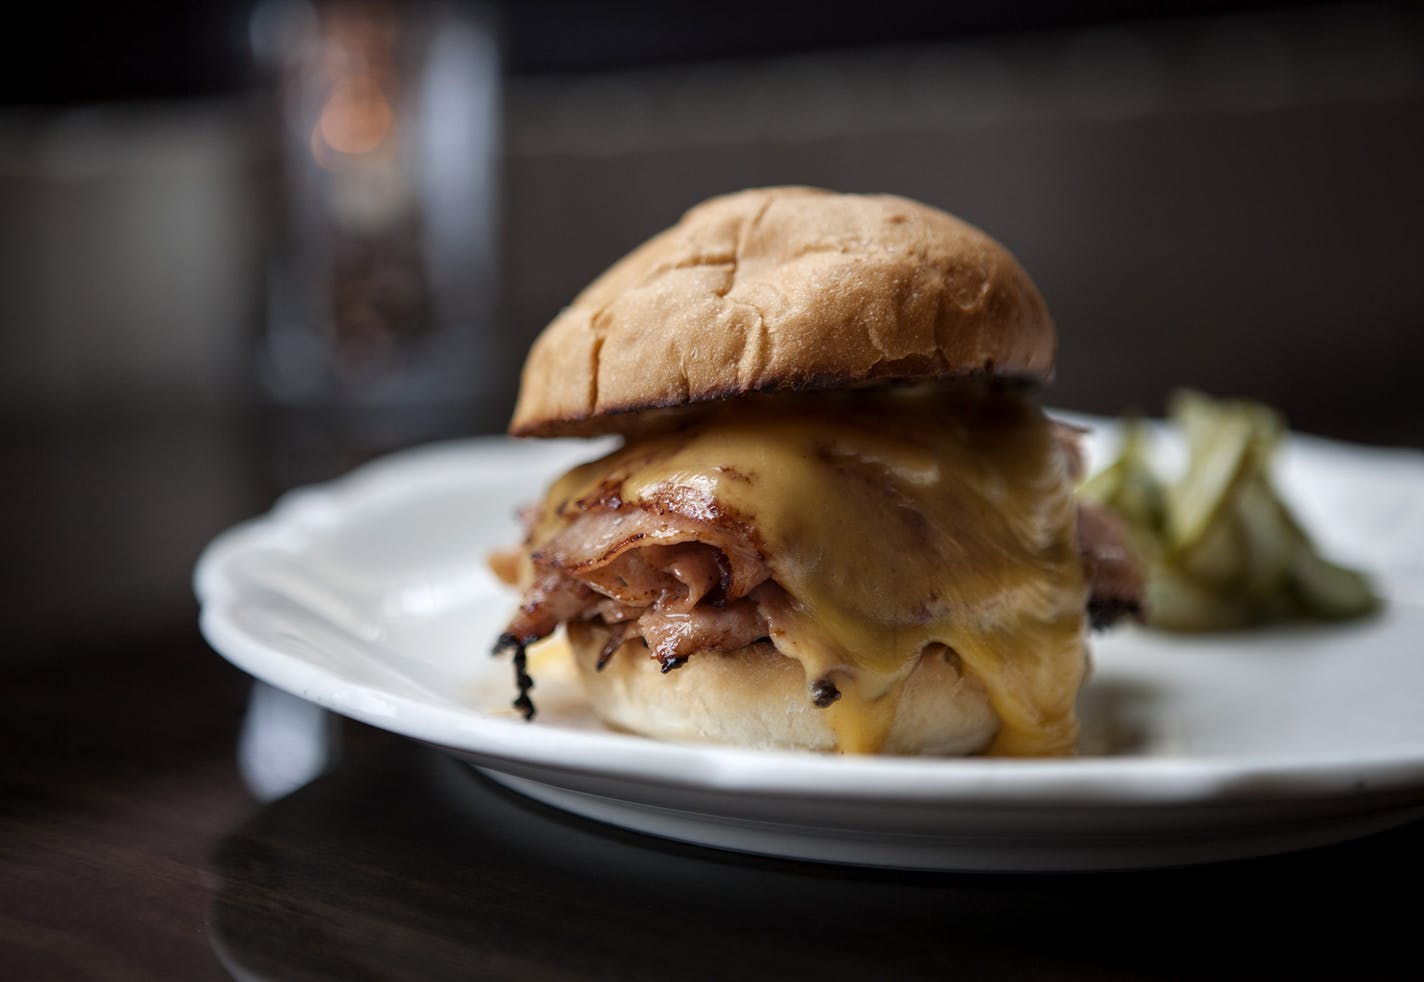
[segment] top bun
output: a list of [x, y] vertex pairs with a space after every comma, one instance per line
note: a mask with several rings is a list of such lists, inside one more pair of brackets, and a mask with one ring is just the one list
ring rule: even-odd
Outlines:
[[708, 200], [688, 211], [677, 224], [644, 243], [597, 278], [539, 336], [527, 357], [510, 432], [521, 436], [595, 435], [629, 429], [626, 413], [706, 402], [761, 391], [839, 388], [883, 380], [978, 375], [1044, 381], [1053, 373], [1055, 326], [1031, 280], [1008, 251], [981, 231], [940, 210], [898, 196], [839, 194], [811, 188], [784, 187], [742, 191]]

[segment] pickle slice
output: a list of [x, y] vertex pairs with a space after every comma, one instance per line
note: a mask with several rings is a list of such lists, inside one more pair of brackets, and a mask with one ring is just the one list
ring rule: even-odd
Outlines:
[[1168, 487], [1166, 495], [1167, 534], [1174, 552], [1181, 553], [1191, 549], [1221, 517], [1232, 489], [1240, 478], [1248, 462], [1247, 455], [1250, 445], [1250, 428], [1239, 421], [1237, 425], [1218, 426], [1215, 438], [1204, 443], [1201, 450], [1193, 453], [1187, 472], [1179, 483]]
[[1251, 602], [1263, 602], [1280, 593], [1288, 576], [1291, 562], [1303, 538], [1264, 476], [1258, 473], [1243, 481], [1233, 501], [1237, 529], [1242, 541], [1244, 561], [1240, 586]]
[[1279, 503], [1280, 516], [1293, 537], [1287, 576], [1287, 588], [1303, 610], [1313, 616], [1331, 620], [1348, 619], [1367, 615], [1378, 609], [1380, 601], [1367, 575], [1361, 572], [1336, 563], [1320, 555], [1302, 526], [1283, 503]]
[[1125, 423], [1121, 457], [1085, 484], [1080, 492], [1085, 500], [1114, 509], [1123, 517], [1149, 565], [1148, 625], [1175, 631], [1224, 630], [1281, 618], [1302, 617], [1337, 619], [1360, 616], [1377, 608], [1379, 601], [1366, 576], [1322, 557], [1272, 485], [1270, 461], [1286, 430], [1282, 416], [1264, 405], [1240, 401], [1218, 401], [1196, 392], [1176, 392], [1170, 403], [1170, 420], [1186, 439], [1189, 460], [1180, 480], [1164, 483], [1150, 467], [1146, 425], [1132, 419]]
[[1165, 510], [1163, 486], [1151, 469], [1148, 452], [1148, 427], [1139, 419], [1131, 418], [1123, 422], [1123, 443], [1118, 459], [1086, 482], [1079, 490], [1079, 496], [1087, 502], [1111, 508], [1124, 517], [1130, 528], [1150, 530], [1155, 534], [1163, 527]]
[[1290, 562], [1290, 588], [1306, 612], [1318, 617], [1333, 620], [1349, 619], [1369, 614], [1378, 608], [1379, 600], [1368, 578], [1362, 573], [1335, 563], [1320, 556], [1307, 540], [1300, 540]]
[[1171, 400], [1171, 420], [1185, 434], [1191, 456], [1187, 470], [1182, 479], [1167, 491], [1167, 532], [1172, 549], [1180, 553], [1192, 549], [1230, 507], [1240, 485], [1252, 474], [1264, 474], [1268, 460], [1284, 431], [1279, 415], [1263, 406], [1241, 402], [1219, 402], [1193, 391], [1180, 391]]
[[1179, 632], [1221, 631], [1242, 628], [1253, 622], [1254, 613], [1241, 597], [1221, 592], [1198, 582], [1181, 570], [1167, 565], [1155, 565], [1148, 580], [1147, 600], [1148, 624], [1154, 628]]

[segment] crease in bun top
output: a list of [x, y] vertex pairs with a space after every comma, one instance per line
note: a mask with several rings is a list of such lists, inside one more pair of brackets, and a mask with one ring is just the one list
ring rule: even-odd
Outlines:
[[768, 188], [726, 195], [702, 203], [597, 278], [536, 340], [526, 363], [510, 432], [520, 436], [623, 435], [623, 446], [562, 476], [529, 514], [526, 541], [493, 564], [524, 596], [495, 649], [514, 651], [520, 710], [533, 716], [524, 647], [563, 627], [593, 709], [609, 725], [649, 736], [759, 747], [897, 753], [1063, 755], [1076, 747], [1075, 699], [1087, 666], [1085, 639], [1090, 597], [1101, 617], [1135, 610], [1139, 590], [1110, 522], [1083, 522], [1096, 541], [1084, 542], [1072, 492], [1080, 468], [1073, 434], [1044, 417], [1030, 391], [1052, 375], [1056, 331], [1038, 291], [1012, 256], [984, 233], [939, 210], [895, 196], [839, 194], [807, 188]]

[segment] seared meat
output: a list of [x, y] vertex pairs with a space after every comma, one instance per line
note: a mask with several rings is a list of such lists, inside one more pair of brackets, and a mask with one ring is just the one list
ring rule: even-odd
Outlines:
[[587, 609], [600, 598], [586, 585], [557, 567], [544, 567], [537, 570], [536, 578], [525, 591], [518, 611], [506, 629], [505, 635], [523, 646], [551, 634], [560, 624], [570, 620], [583, 618]]
[[[561, 622], [597, 620], [613, 628], [599, 665], [628, 640], [639, 638], [667, 672], [698, 651], [732, 651], [767, 637], [789, 597], [775, 584], [749, 529], [719, 512], [714, 501], [685, 499], [693, 492], [684, 488], [682, 498], [651, 499], [635, 504], [622, 500], [621, 487], [610, 483], [591, 496], [559, 508], [566, 522], [531, 554], [534, 578], [500, 646], [525, 645], [552, 632]], [[1140, 616], [1145, 582], [1145, 569], [1131, 549], [1123, 526], [1113, 515], [1095, 507], [1081, 506], [1078, 513], [1079, 548], [1090, 593], [1088, 608], [1093, 627], [1103, 627], [1123, 616]], [[1069, 471], [1076, 475], [1082, 467], [1077, 428], [1059, 423], [1055, 433]]]
[[[637, 594], [651, 597], [664, 588], [663, 574], [683, 584], [685, 593], [698, 592], [693, 585], [708, 567], [687, 551], [654, 552], [649, 548], [699, 542], [716, 556], [718, 582], [728, 599], [744, 596], [769, 575], [760, 553], [742, 526], [715, 515], [701, 519], [661, 508], [655, 503], [636, 506], [613, 499], [615, 504], [598, 503], [582, 511], [533, 554], [535, 567], [564, 569], [599, 588], [606, 595], [620, 599]], [[631, 550], [636, 552], [627, 564], [615, 563]]]
[[[768, 635], [767, 616], [758, 600], [747, 596], [770, 577], [767, 568], [743, 542], [735, 546], [744, 575], [733, 576], [726, 552], [705, 542], [682, 541], [672, 545], [647, 544], [650, 534], [626, 535], [629, 525], [642, 526], [647, 521], [595, 510], [584, 514], [569, 527], [575, 534], [560, 534], [561, 549], [548, 548], [535, 554], [536, 576], [506, 634], [527, 643], [551, 633], [562, 621], [594, 619], [623, 626], [622, 641], [640, 636], [665, 669], [678, 666], [693, 652], [734, 650]], [[1125, 529], [1113, 514], [1092, 506], [1080, 506], [1078, 520], [1080, 552], [1090, 591], [1089, 610], [1094, 627], [1103, 627], [1123, 616], [1140, 617], [1146, 570], [1129, 545]], [[602, 557], [588, 549], [575, 554], [566, 549], [570, 541], [608, 544]], [[730, 541], [724, 532], [715, 536], [724, 543]]]
[[665, 672], [679, 666], [693, 653], [704, 651], [732, 651], [751, 644], [769, 635], [766, 618], [755, 601], [746, 597], [722, 607], [702, 605], [686, 612], [651, 608], [639, 618], [636, 628], [647, 644], [653, 657], [659, 660]]
[[1125, 526], [1114, 513], [1096, 506], [1080, 505], [1078, 511], [1078, 539], [1085, 577], [1089, 585], [1088, 609], [1092, 626], [1096, 629], [1105, 628], [1125, 616], [1141, 620], [1145, 590], [1146, 572], [1144, 564], [1132, 548]]
[[561, 623], [574, 620], [599, 620], [613, 628], [599, 660], [600, 668], [625, 641], [640, 637], [665, 671], [681, 666], [694, 651], [732, 651], [767, 636], [766, 619], [748, 594], [769, 580], [769, 571], [744, 529], [709, 510], [709, 520], [694, 519], [651, 503], [647, 507], [629, 506], [612, 493], [578, 504], [581, 512], [531, 556], [535, 578], [496, 650], [521, 647], [550, 633]]

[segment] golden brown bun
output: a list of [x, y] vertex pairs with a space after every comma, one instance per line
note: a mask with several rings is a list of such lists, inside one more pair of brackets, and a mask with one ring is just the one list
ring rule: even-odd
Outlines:
[[937, 209], [896, 196], [839, 194], [810, 188], [753, 189], [710, 199], [618, 262], [583, 291], [540, 335], [528, 356], [510, 432], [525, 436], [588, 435], [620, 431], [628, 421], [617, 414], [717, 400], [755, 391], [836, 388], [879, 380], [981, 374], [1042, 380], [1052, 375], [1055, 328], [1038, 291], [1009, 252], [979, 230]]
[[[626, 643], [600, 671], [594, 667], [607, 635], [606, 628], [588, 621], [568, 624], [569, 644], [587, 695], [597, 715], [609, 726], [664, 740], [712, 743], [761, 749], [838, 750], [836, 734], [831, 725], [833, 709], [818, 709], [810, 700], [801, 663], [779, 654], [769, 642], [761, 642], [730, 653], [697, 653], [680, 668], [665, 674], [637, 640]], [[892, 754], [966, 755], [985, 749], [1000, 725], [981, 684], [960, 674], [953, 659], [940, 654], [926, 654], [907, 680], [882, 752]]]

